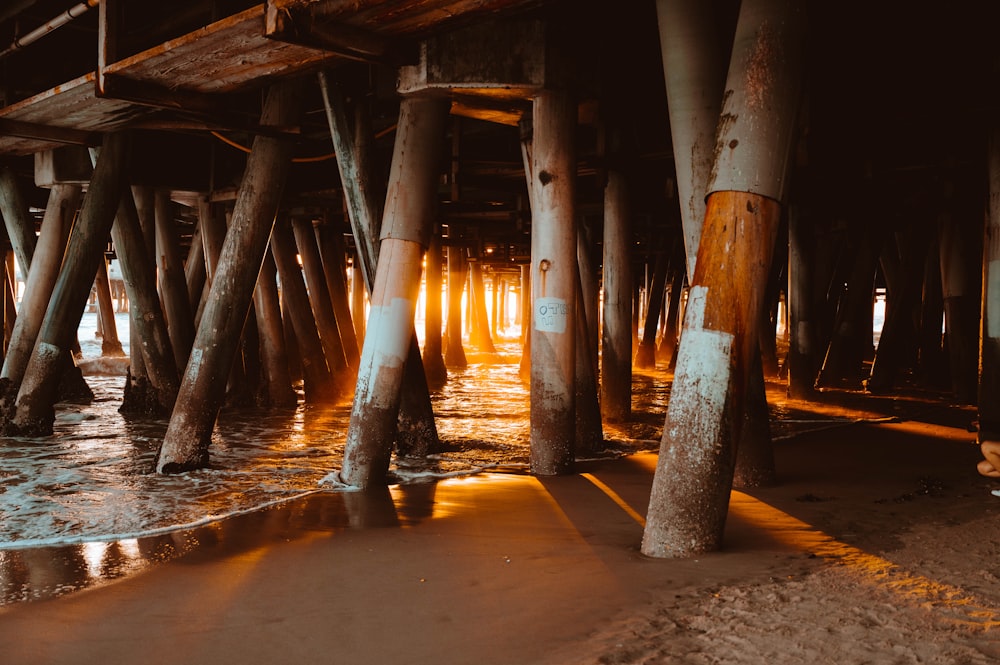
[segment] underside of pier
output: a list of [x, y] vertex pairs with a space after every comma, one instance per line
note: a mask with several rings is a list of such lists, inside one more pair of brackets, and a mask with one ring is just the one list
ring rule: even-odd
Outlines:
[[[673, 382], [642, 550], [651, 556], [684, 557], [719, 548], [732, 488], [775, 483], [765, 386], [781, 382], [790, 398], [821, 401], [914, 395], [960, 413], [977, 409], [980, 441], [1000, 440], [1000, 164], [993, 29], [1000, 12], [989, 3], [956, 3], [924, 14], [909, 3], [648, 0], [616, 4], [546, 0], [171, 0], [13, 0], [0, 6], [0, 208], [5, 228], [4, 358], [0, 381], [0, 431], [45, 440], [60, 400], [88, 392], [74, 355], [77, 328], [92, 292], [106, 315], [120, 291], [132, 316], [122, 412], [133, 418], [170, 417], [155, 468], [180, 473], [209, 463], [212, 432], [229, 407], [293, 408], [300, 402], [353, 404], [339, 482], [361, 488], [384, 486], [391, 456], [427, 456], [438, 447], [431, 393], [472, 356], [496, 355], [497, 328], [518, 321], [523, 381], [530, 386], [530, 470], [539, 477], [569, 473], [578, 459], [604, 450], [603, 424], [630, 420], [633, 369], [663, 368]], [[107, 354], [121, 353], [112, 316], [102, 316]]]

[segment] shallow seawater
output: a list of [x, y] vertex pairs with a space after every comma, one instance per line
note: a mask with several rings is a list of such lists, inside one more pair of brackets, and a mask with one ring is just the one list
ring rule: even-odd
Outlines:
[[[52, 437], [0, 439], [0, 550], [96, 541], [110, 541], [192, 527], [324, 489], [321, 479], [340, 467], [351, 404], [332, 406], [301, 405], [296, 410], [224, 409], [212, 438], [209, 468], [171, 476], [154, 474], [156, 455], [167, 425], [167, 420], [136, 419], [119, 413], [124, 378], [106, 367], [108, 374], [86, 376], [96, 398], [89, 404], [59, 403]], [[475, 354], [467, 369], [451, 371], [447, 384], [432, 396], [442, 450], [426, 461], [394, 461], [391, 470], [394, 481], [408, 483], [499, 468], [527, 467], [529, 446], [528, 389], [519, 378], [520, 347], [515, 340], [500, 342], [496, 356], [484, 358]], [[629, 425], [638, 434], [632, 442], [628, 427], [606, 429], [611, 454], [651, 447], [643, 437], [662, 424], [664, 401], [647, 375], [637, 378], [643, 413], [652, 407], [651, 421]], [[99, 356], [100, 350], [84, 326], [80, 334], [85, 357]], [[102, 361], [91, 361], [88, 368], [101, 370]]]

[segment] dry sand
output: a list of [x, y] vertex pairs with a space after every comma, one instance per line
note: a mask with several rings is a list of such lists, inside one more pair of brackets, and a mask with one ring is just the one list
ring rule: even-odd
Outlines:
[[[779, 486], [733, 493], [724, 551], [686, 560], [651, 560], [638, 552], [655, 455], [647, 454], [581, 464], [578, 476], [544, 479], [514, 474], [497, 474], [405, 487], [374, 494], [318, 494], [291, 504], [141, 545], [167, 561], [116, 574], [86, 590], [0, 608], [0, 640], [4, 664], [37, 663], [574, 663], [992, 663], [1000, 660], [1000, 499], [989, 494], [998, 485], [977, 475], [970, 410], [919, 401], [845, 397], [856, 410], [784, 402], [785, 415], [898, 416], [898, 422], [843, 425], [791, 436], [775, 442]], [[26, 579], [70, 577], [67, 552], [41, 550], [23, 557]]]

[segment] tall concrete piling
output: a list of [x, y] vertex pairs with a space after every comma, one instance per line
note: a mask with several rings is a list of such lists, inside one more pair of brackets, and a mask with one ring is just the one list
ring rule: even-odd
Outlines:
[[362, 352], [340, 479], [346, 484], [363, 488], [384, 484], [396, 432], [405, 368], [413, 341], [413, 323], [424, 253], [429, 243], [436, 212], [436, 189], [448, 107], [442, 99], [402, 98], [381, 233], [381, 241], [365, 342]]
[[[223, 246], [205, 310], [194, 343], [175, 406], [158, 456], [157, 471], [161, 473], [178, 472], [203, 466], [207, 463], [210, 437], [225, 396], [225, 388], [239, 343], [291, 160], [291, 142], [277, 137], [261, 135], [255, 138], [234, 207], [231, 224]], [[271, 85], [260, 117], [262, 126], [282, 127], [296, 123], [299, 113], [301, 80], [291, 79]]]
[[641, 550], [652, 557], [681, 557], [717, 549], [721, 543], [741, 431], [752, 354], [757, 348], [756, 326], [776, 235], [800, 88], [800, 55], [804, 29], [804, 10], [790, 0], [746, 0], [741, 7], [719, 123], [705, 218], [678, 354], [678, 359]]

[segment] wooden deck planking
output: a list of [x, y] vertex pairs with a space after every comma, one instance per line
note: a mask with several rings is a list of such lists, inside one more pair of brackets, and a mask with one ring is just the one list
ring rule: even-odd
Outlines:
[[[107, 131], [123, 127], [136, 118], [146, 114], [150, 111], [119, 100], [97, 98], [95, 94], [95, 73], [91, 73], [11, 105], [0, 110], [0, 119], [29, 123], [37, 125], [92, 131]], [[0, 154], [15, 155], [24, 155], [63, 145], [59, 142], [35, 138], [0, 135]]]
[[[232, 93], [246, 90], [267, 80], [309, 71], [341, 57], [333, 53], [264, 37], [265, 5], [261, 4], [107, 66], [104, 73], [171, 89], [206, 94]], [[92, 72], [0, 110], [0, 118], [38, 125], [98, 132], [125, 128], [133, 120], [149, 115], [154, 109], [121, 100], [97, 97], [95, 93], [96, 73]], [[322, 20], [342, 23], [387, 37], [407, 35], [439, 26], [466, 13], [482, 14], [538, 4], [538, 0], [347, 0], [325, 4]], [[63, 144], [45, 139], [0, 135], [0, 155], [26, 155]]]
[[203, 93], [224, 93], [237, 92], [266, 79], [293, 74], [319, 65], [336, 58], [335, 54], [269, 39], [264, 36], [264, 6], [260, 5], [110, 65], [105, 72], [174, 89]]

